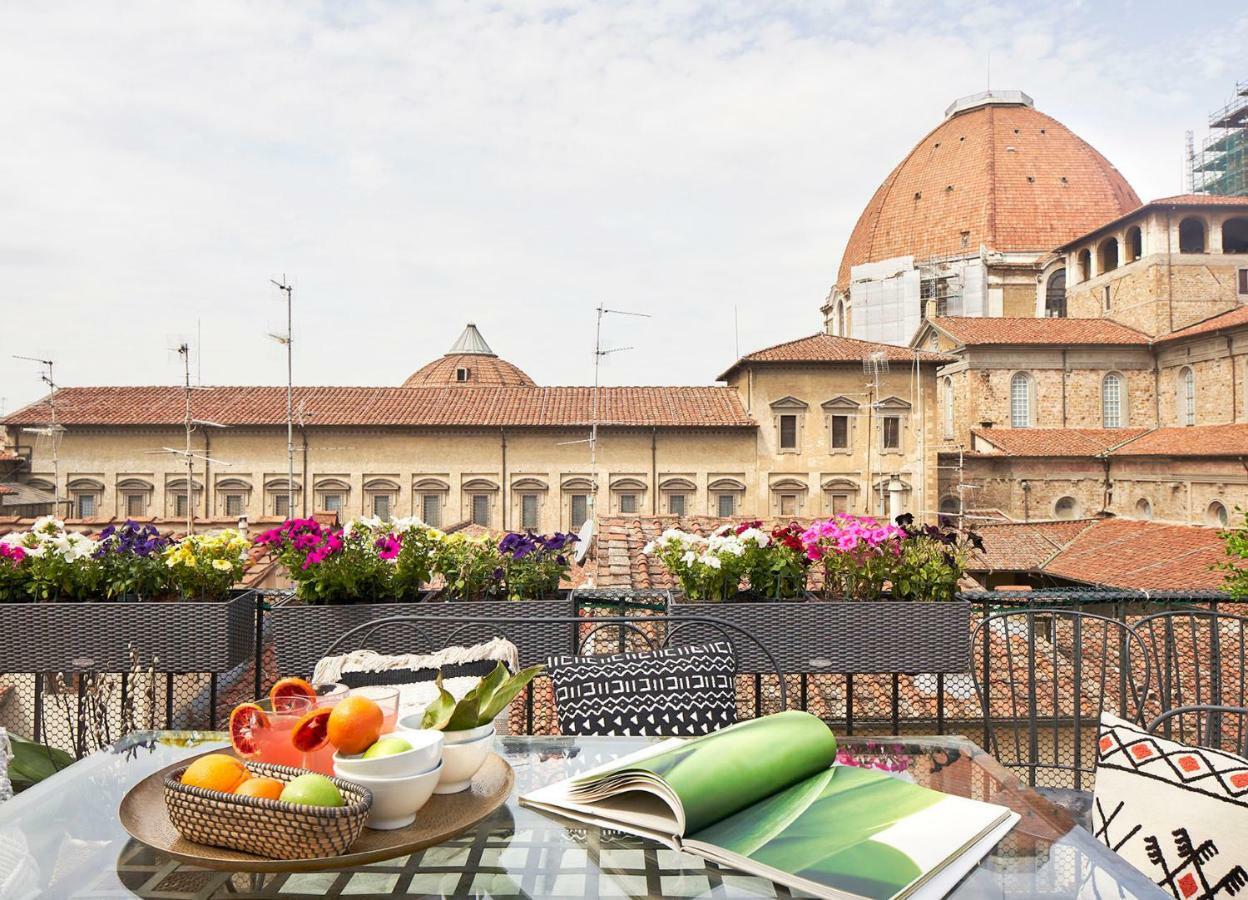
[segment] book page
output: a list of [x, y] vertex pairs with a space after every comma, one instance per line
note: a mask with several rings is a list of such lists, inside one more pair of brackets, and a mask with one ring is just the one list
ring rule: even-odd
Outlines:
[[868, 769], [837, 765], [687, 837], [684, 848], [726, 864], [828, 897], [891, 898], [908, 894], [959, 857], [1009, 817], [1008, 809], [941, 793]]

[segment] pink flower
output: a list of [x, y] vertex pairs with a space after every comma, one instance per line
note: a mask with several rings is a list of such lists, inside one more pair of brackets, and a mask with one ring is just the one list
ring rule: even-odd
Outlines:
[[393, 534], [389, 534], [381, 538], [378, 538], [375, 542], [375, 547], [379, 550], [378, 555], [379, 559], [386, 560], [390, 560], [394, 559], [399, 555], [401, 548], [401, 543], [397, 536]]

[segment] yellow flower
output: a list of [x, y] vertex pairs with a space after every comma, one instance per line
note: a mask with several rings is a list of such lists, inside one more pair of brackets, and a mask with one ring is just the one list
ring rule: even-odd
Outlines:
[[212, 567], [219, 571], [229, 571], [232, 567], [230, 563], [224, 560], [219, 559], [212, 562]]

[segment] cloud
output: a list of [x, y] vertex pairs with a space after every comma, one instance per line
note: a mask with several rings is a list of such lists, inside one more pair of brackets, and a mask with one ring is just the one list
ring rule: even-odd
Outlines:
[[296, 377], [301, 383], [394, 384], [446, 348], [471, 318], [497, 350], [544, 383], [586, 383], [591, 377], [594, 304], [651, 312], [653, 319], [611, 321], [607, 343], [637, 348], [609, 358], [608, 383], [707, 383], [734, 354], [733, 308], [739, 309], [743, 350], [814, 332], [848, 232], [873, 189], [956, 96], [983, 89], [990, 52], [993, 86], [1020, 88], [1104, 152], [1146, 197], [1180, 189], [1182, 134], [1221, 101], [1236, 74], [1248, 20], [1238, 11], [1177, 24], [1163, 5], [888, 4], [627, 2], [581, 4], [350, 3], [9, 5], [0, 16], [0, 79], [10, 87], [0, 114], [0, 188], [1, 394], [12, 409], [41, 393], [35, 372], [9, 353], [51, 354], [65, 384], [173, 382], [168, 336], [202, 329], [204, 381], [274, 383], [284, 380], [284, 356], [264, 335], [281, 320], [282, 306], [268, 278], [285, 274], [296, 284]]

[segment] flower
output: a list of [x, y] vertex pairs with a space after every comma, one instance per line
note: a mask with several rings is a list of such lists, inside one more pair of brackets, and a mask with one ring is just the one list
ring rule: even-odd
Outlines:
[[222, 559], [212, 560], [212, 568], [218, 571], [229, 571], [232, 567], [228, 561]]

